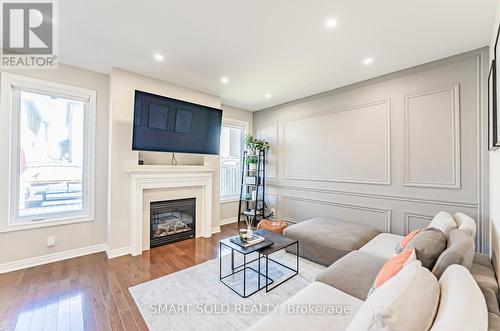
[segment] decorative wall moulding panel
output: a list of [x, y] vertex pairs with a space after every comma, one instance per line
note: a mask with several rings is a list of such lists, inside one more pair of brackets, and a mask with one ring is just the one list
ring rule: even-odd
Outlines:
[[283, 172], [283, 179], [294, 180], [357, 183], [384, 185], [390, 185], [391, 112], [390, 99], [380, 101], [346, 109], [310, 115], [284, 122], [282, 139], [280, 143], [286, 153], [280, 155]]
[[404, 231], [405, 235], [416, 229], [423, 228], [427, 227], [430, 222], [432, 221], [433, 217], [433, 216], [414, 213], [405, 212], [404, 215]]
[[459, 84], [446, 87], [422, 92], [411, 95], [405, 97], [404, 126], [404, 181], [404, 186], [455, 189], [461, 189], [460, 140], [460, 91]]
[[342, 221], [370, 226], [377, 228], [382, 231], [387, 232], [391, 232], [392, 228], [392, 210], [362, 206], [360, 205], [350, 204], [291, 196], [280, 195], [280, 199], [283, 207], [283, 218], [295, 223], [315, 217], [322, 217], [336, 219]]
[[330, 189], [306, 187], [295, 186], [274, 184], [267, 185], [272, 188], [286, 190], [290, 190], [306, 192], [324, 193], [327, 194], [349, 196], [364, 198], [369, 198], [385, 200], [390, 200], [414, 203], [417, 203], [435, 205], [450, 206], [473, 209], [478, 208], [478, 202], [460, 201], [455, 201], [432, 199], [427, 199], [416, 197], [412, 197], [397, 195], [380, 194], [361, 192], [347, 191]]
[[270, 148], [266, 155], [266, 161], [267, 165], [266, 176], [268, 178], [277, 178], [278, 170], [278, 154], [279, 150], [278, 131], [278, 126], [277, 122], [273, 122], [275, 123], [260, 125], [256, 130], [256, 137], [259, 139], [263, 139], [269, 142]]

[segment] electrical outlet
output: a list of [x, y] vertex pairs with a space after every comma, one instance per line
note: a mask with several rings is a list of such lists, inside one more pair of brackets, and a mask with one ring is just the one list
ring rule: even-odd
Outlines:
[[56, 245], [56, 241], [55, 236], [48, 236], [47, 239], [47, 247], [54, 247]]

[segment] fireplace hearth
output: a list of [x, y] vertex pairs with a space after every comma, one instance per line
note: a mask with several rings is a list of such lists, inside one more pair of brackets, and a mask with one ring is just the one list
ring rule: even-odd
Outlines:
[[155, 202], [151, 202], [150, 207], [150, 247], [156, 247], [162, 245], [195, 237], [196, 211], [196, 198], [190, 198], [188, 199], [181, 199]]

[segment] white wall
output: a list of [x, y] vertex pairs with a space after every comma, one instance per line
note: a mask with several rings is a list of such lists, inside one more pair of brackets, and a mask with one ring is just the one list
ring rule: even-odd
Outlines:
[[254, 129], [256, 136], [267, 138], [272, 144], [269, 152], [267, 202], [277, 208], [278, 215], [294, 223], [313, 217], [322, 216], [372, 226], [384, 231], [403, 234], [428, 224], [431, 218], [442, 209], [450, 212], [463, 211], [478, 220], [480, 229], [476, 241], [480, 250], [488, 251], [488, 183], [486, 143], [486, 116], [484, 81], [488, 54], [482, 49], [388, 75], [254, 113]]
[[[0, 233], [0, 265], [10, 262], [52, 254], [85, 248], [96, 245], [100, 245], [106, 243], [107, 197], [107, 142], [109, 101], [108, 88], [108, 76], [79, 68], [60, 64], [58, 70], [17, 70], [12, 73], [49, 81], [95, 90], [97, 95], [96, 120], [96, 151], [95, 160], [96, 164], [95, 221], [58, 226], [54, 226], [4, 233]], [[5, 225], [7, 221], [8, 187], [8, 174], [7, 161], [9, 157], [8, 132], [8, 122], [0, 120], [1, 129], [0, 150], [0, 201], [0, 224]], [[50, 248], [46, 247], [47, 236], [56, 236], [56, 246]], [[0, 118], [10, 111], [7, 109], [0, 109]]]
[[[119, 69], [113, 67], [109, 82], [111, 115], [110, 124], [110, 160], [109, 179], [110, 183], [109, 210], [108, 245], [111, 251], [125, 249], [129, 246], [130, 236], [130, 199], [129, 176], [126, 170], [137, 167], [139, 157], [139, 153], [131, 150], [132, 138], [134, 91], [138, 90], [217, 108], [221, 108], [221, 102], [219, 97], [200, 92]], [[205, 164], [217, 170], [214, 178], [213, 205], [213, 226], [217, 226], [220, 215], [219, 206], [219, 156], [201, 156], [181, 154], [175, 154], [180, 164]], [[141, 153], [141, 158], [146, 154], [150, 163], [160, 164], [169, 163], [171, 159], [160, 153]]]
[[[500, 282], [500, 150], [489, 153], [490, 161], [490, 202], [491, 210], [490, 208], [491, 230], [491, 251], [496, 267], [496, 271], [497, 277]], [[498, 29], [500, 22], [500, 5], [498, 5], [497, 13], [494, 27], [492, 27], [492, 34], [489, 52], [490, 60], [494, 58], [494, 47]], [[498, 71], [497, 76], [500, 74]], [[496, 60], [500, 62], [500, 59]]]

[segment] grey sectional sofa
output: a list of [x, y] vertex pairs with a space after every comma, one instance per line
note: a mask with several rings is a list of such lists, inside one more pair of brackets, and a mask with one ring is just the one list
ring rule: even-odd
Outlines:
[[[315, 281], [283, 304], [278, 311], [267, 316], [253, 326], [250, 330], [269, 330], [285, 327], [289, 330], [350, 330], [362, 318], [358, 314], [366, 314], [367, 305], [378, 305], [374, 298], [367, 299], [369, 291], [379, 270], [389, 258], [393, 256], [395, 246], [404, 236], [385, 233], [366, 227], [320, 218], [316, 218], [290, 227], [285, 231], [285, 235], [298, 239], [302, 248], [300, 252], [301, 256], [324, 265], [329, 265], [327, 269], [318, 275]], [[447, 247], [436, 260], [431, 272], [422, 267], [432, 277], [442, 287], [436, 291], [442, 300], [436, 308], [435, 322], [421, 330], [455, 330], [457, 325], [470, 325], [465, 330], [500, 330], [500, 315], [498, 298], [499, 290], [493, 267], [488, 257], [474, 254], [475, 221], [461, 212], [452, 216], [444, 211], [436, 215], [429, 226], [441, 230], [447, 238]], [[337, 315], [327, 314], [290, 314], [284, 313], [289, 307], [297, 304], [320, 305], [343, 305], [351, 307], [350, 314]], [[465, 320], [461, 321], [462, 316], [453, 316], [453, 311], [451, 318], [442, 318], [449, 313], [448, 302], [452, 302], [458, 306], [452, 308], [457, 312], [470, 310]], [[457, 293], [449, 293], [449, 288], [465, 288], [464, 295]], [[391, 279], [378, 290], [390, 291]], [[376, 330], [385, 328], [372, 326]], [[473, 278], [472, 284], [466, 281]]]

